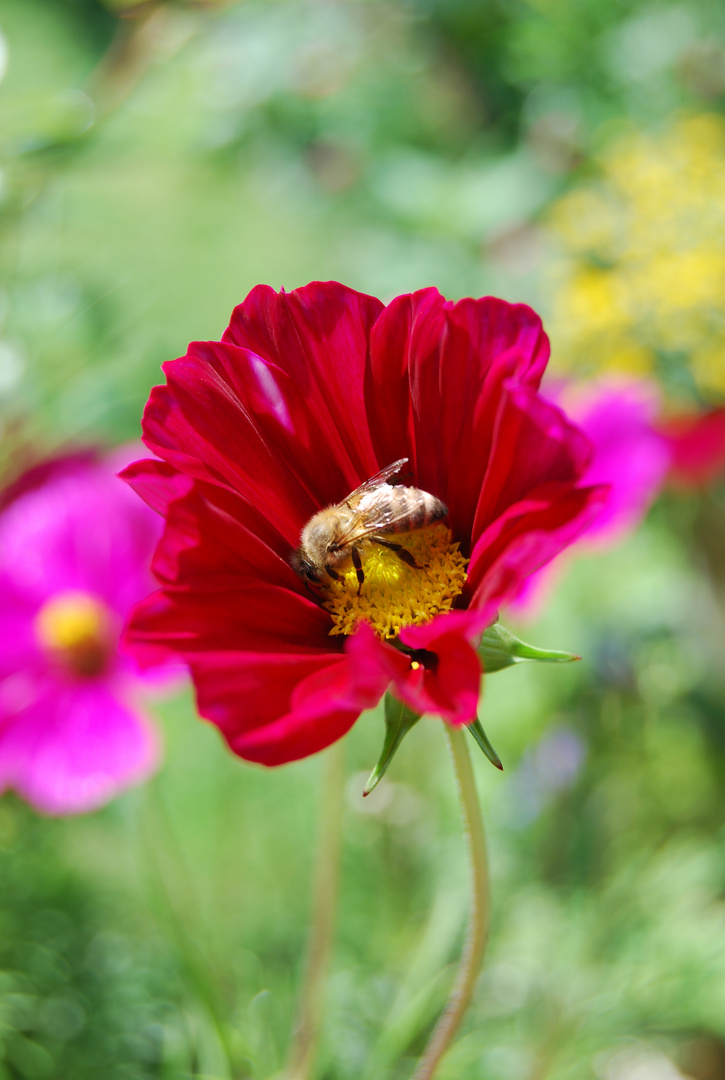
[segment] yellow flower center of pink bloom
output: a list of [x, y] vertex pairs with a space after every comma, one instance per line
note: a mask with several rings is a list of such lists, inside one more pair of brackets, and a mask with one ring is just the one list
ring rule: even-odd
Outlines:
[[43, 647], [74, 675], [90, 677], [101, 674], [106, 666], [113, 644], [113, 630], [111, 614], [103, 603], [88, 593], [77, 591], [68, 591], [55, 595], [44, 604], [36, 617], [35, 626], [38, 639]]
[[330, 635], [352, 634], [361, 620], [367, 621], [381, 638], [395, 638], [403, 627], [429, 623], [437, 614], [449, 611], [465, 585], [467, 559], [462, 555], [447, 526], [441, 522], [431, 527], [390, 537], [391, 541], [400, 544], [414, 557], [417, 567], [410, 566], [391, 549], [373, 542], [367, 543], [361, 550], [364, 580], [360, 588], [354, 566], [339, 572], [339, 579], [325, 583], [323, 607], [331, 613], [333, 624]]

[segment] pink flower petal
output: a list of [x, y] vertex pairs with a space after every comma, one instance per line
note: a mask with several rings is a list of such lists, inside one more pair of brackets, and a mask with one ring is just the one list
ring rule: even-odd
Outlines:
[[610, 484], [610, 491], [600, 513], [587, 529], [586, 539], [608, 544], [615, 541], [638, 524], [664, 483], [668, 471], [670, 456], [666, 442], [654, 428], [654, 420], [659, 408], [659, 396], [653, 383], [621, 381], [606, 381], [593, 388], [564, 395], [569, 411], [592, 441], [596, 452], [581, 481], [582, 485]]
[[88, 591], [102, 600], [122, 617], [134, 602], [147, 593], [152, 585], [149, 566], [149, 556], [161, 532], [161, 523], [108, 468], [99, 465], [80, 467], [74, 471], [66, 471], [43, 486], [32, 489], [13, 501], [0, 517], [0, 581], [12, 582], [13, 591], [36, 609], [53, 594], [64, 591]]
[[40, 811], [54, 815], [81, 813], [100, 807], [128, 786], [146, 780], [158, 766], [160, 747], [155, 731], [145, 720], [116, 698], [103, 682], [64, 684], [48, 680], [40, 694], [12, 719], [0, 720], [0, 789], [11, 787]]
[[[580, 481], [580, 485], [607, 485], [607, 494], [578, 537], [580, 546], [604, 546], [615, 542], [639, 523], [664, 483], [670, 460], [670, 449], [665, 438], [656, 430], [655, 419], [660, 407], [659, 391], [654, 384], [645, 380], [606, 379], [597, 383], [582, 385], [564, 383], [548, 394], [564, 405], [592, 442], [594, 454]], [[532, 618], [540, 609], [562, 568], [562, 559], [557, 559], [554, 566], [533, 574], [520, 584], [511, 608], [519, 618]]]
[[33, 623], [35, 611], [28, 608], [26, 604], [18, 603], [0, 581], [0, 595], [4, 609], [0, 611], [0, 680], [23, 668], [36, 667], [42, 660], [41, 651]]
[[517, 595], [523, 582], [576, 540], [600, 511], [608, 492], [607, 488], [576, 488], [566, 484], [550, 484], [532, 492], [528, 498], [510, 507], [497, 518], [481, 536], [473, 550], [469, 567], [469, 585], [472, 595], [471, 605], [481, 608], [493, 604], [499, 606]]
[[592, 446], [579, 429], [569, 422], [562, 411], [539, 396], [534, 389], [509, 380], [504, 387], [496, 419], [490, 456], [480, 491], [473, 530], [474, 543], [485, 529], [510, 507], [524, 499], [534, 490], [545, 484], [572, 484], [581, 476], [593, 453]]

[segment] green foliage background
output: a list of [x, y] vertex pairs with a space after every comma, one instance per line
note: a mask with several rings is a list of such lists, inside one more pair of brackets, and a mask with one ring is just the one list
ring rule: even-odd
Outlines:
[[[558, 200], [596, 175], [598, 157], [623, 131], [655, 137], [678, 113], [720, 115], [725, 87], [725, 16], [717, 4], [590, 0], [295, 0], [122, 5], [98, 0], [4, 0], [0, 16], [8, 63], [0, 88], [0, 321], [0, 432], [6, 472], [69, 441], [116, 443], [138, 437], [140, 412], [162, 361], [182, 353], [189, 339], [218, 338], [234, 305], [259, 281], [287, 288], [331, 277], [385, 298], [432, 282], [450, 297], [487, 292], [549, 308], [553, 301], [548, 220]], [[637, 535], [604, 555], [576, 560], [527, 638], [583, 654], [583, 663], [564, 668], [517, 667], [486, 680], [484, 723], [507, 768], [501, 777], [481, 758], [475, 762], [490, 837], [494, 912], [489, 956], [465, 1030], [440, 1072], [441, 1080], [719, 1080], [725, 1076], [725, 686], [723, 681], [725, 496], [721, 485], [701, 495], [663, 497]], [[41, 820], [9, 795], [0, 801], [0, 1079], [270, 1078], [282, 1069], [302, 963], [321, 761], [313, 759], [269, 773], [232, 759], [184, 694], [155, 708], [167, 740], [167, 763], [157, 780], [85, 819]], [[361, 802], [363, 778], [378, 754], [383, 719], [369, 713], [346, 739], [347, 794], [340, 911], [318, 1080], [406, 1077], [449, 987], [465, 926], [466, 869], [453, 783], [438, 722], [417, 725], [377, 793]], [[686, 354], [664, 389], [678, 408], [687, 364]]]

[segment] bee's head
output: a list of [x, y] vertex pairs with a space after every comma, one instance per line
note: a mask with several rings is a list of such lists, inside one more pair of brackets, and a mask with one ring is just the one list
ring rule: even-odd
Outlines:
[[290, 558], [290, 564], [295, 572], [304, 580], [319, 582], [321, 576], [316, 566], [310, 560], [301, 546], [293, 552]]

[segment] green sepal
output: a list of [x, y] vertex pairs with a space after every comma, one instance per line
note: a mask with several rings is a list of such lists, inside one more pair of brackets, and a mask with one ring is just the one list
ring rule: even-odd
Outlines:
[[387, 693], [384, 700], [385, 732], [384, 742], [380, 758], [372, 771], [363, 791], [363, 796], [367, 796], [372, 792], [384, 775], [403, 739], [421, 717], [401, 702]]
[[497, 622], [485, 630], [478, 648], [478, 654], [481, 660], [484, 673], [489, 674], [509, 667], [515, 664], [527, 661], [554, 663], [570, 662], [581, 659], [576, 655], [565, 651], [541, 649], [527, 644], [516, 637]]
[[503, 771], [503, 766], [499, 757], [487, 736], [481, 724], [480, 719], [476, 718], [476, 720], [466, 726], [477, 744], [491, 763], [500, 770]]

